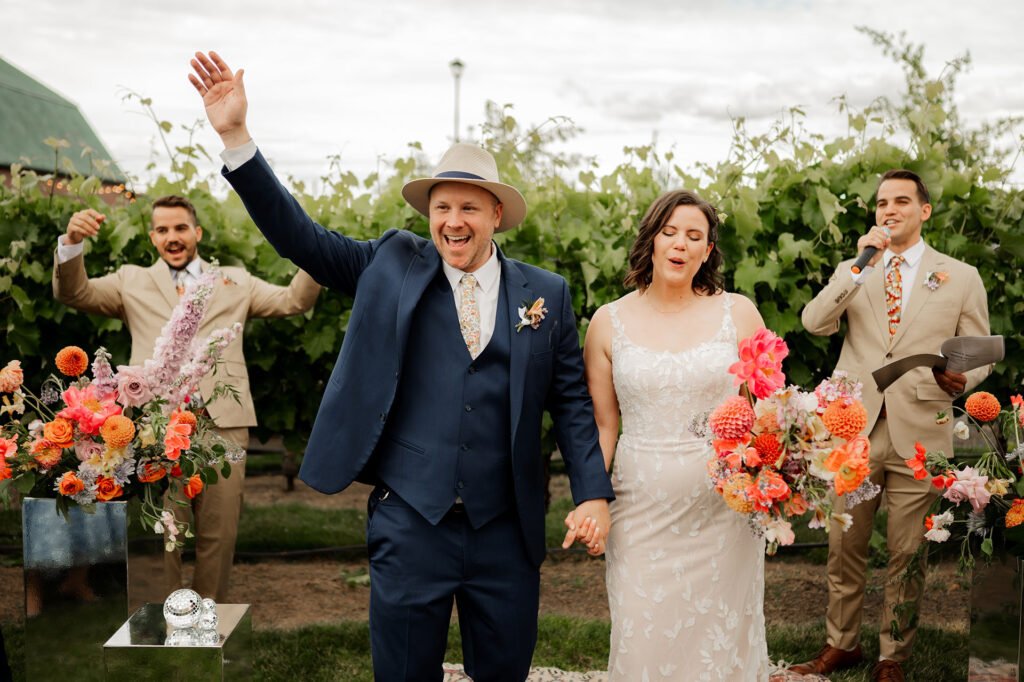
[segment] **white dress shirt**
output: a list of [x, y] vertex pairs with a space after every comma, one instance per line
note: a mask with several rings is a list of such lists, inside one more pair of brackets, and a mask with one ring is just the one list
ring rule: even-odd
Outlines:
[[[902, 294], [901, 309], [906, 310], [913, 290], [926, 246], [924, 240], [920, 240], [915, 244], [903, 252], [904, 263], [900, 267], [900, 271], [902, 283]], [[867, 266], [858, 274], [851, 273], [854, 283], [859, 286], [863, 283], [865, 277], [873, 270], [875, 266]], [[882, 261], [886, 274], [890, 267], [891, 260], [896, 254], [887, 248], [883, 254]]]

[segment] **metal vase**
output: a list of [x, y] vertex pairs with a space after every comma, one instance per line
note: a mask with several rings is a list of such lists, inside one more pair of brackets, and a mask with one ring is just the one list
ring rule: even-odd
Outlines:
[[22, 501], [24, 578], [26, 609], [24, 650], [27, 680], [103, 680], [103, 644], [128, 617], [127, 536], [127, 502], [96, 503], [93, 513], [89, 513], [78, 507], [71, 507], [67, 520], [58, 512], [55, 499], [27, 498]]
[[1006, 552], [998, 552], [987, 566], [980, 560], [976, 566], [971, 587], [971, 598], [968, 681], [973, 682], [1022, 682], [1022, 619], [1022, 561]]

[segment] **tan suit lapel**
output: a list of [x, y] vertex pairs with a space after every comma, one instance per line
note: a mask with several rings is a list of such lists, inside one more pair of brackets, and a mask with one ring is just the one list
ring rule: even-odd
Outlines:
[[933, 292], [923, 284], [928, 273], [936, 270], [939, 255], [934, 250], [926, 246], [921, 262], [917, 270], [915, 281], [911, 282], [904, 282], [904, 289], [914, 287], [909, 304], [902, 314], [901, 321], [892, 340], [893, 347], [898, 343], [923, 307], [926, 301]]
[[170, 273], [170, 269], [164, 261], [159, 260], [154, 265], [149, 268], [149, 273], [160, 292], [172, 309], [176, 306], [179, 300], [175, 286]]
[[880, 262], [867, 277], [867, 281], [863, 285], [866, 290], [871, 308], [878, 327], [878, 331], [883, 341], [883, 346], [888, 346], [890, 339], [888, 328], [888, 321], [885, 290], [884, 289], [884, 264]]

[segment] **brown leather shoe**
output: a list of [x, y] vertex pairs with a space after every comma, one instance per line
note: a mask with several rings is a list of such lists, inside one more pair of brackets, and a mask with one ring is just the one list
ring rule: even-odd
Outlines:
[[872, 670], [872, 678], [873, 682], [905, 682], [905, 676], [900, 664], [895, 661], [886, 659], [878, 662]]
[[790, 671], [802, 674], [812, 674], [827, 675], [835, 671], [855, 666], [861, 662], [863, 657], [860, 645], [851, 651], [842, 650], [826, 644], [812, 660], [789, 667]]

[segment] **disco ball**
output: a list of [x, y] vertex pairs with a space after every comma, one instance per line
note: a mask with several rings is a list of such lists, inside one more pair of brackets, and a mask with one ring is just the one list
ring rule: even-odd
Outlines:
[[170, 594], [164, 603], [163, 612], [165, 620], [170, 627], [176, 630], [194, 627], [199, 621], [202, 610], [202, 598], [198, 593], [190, 589], [180, 589]]

